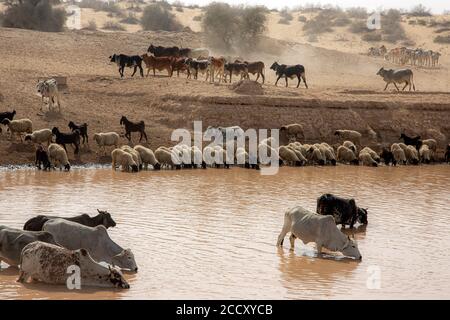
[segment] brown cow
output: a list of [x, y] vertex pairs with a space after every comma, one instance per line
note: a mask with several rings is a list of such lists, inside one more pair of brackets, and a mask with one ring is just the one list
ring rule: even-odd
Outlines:
[[189, 70], [187, 62], [187, 58], [177, 58], [172, 60], [172, 72], [176, 71], [177, 73], [177, 77], [179, 77], [180, 70], [182, 72], [186, 72], [188, 75], [189, 78]]
[[172, 64], [173, 58], [169, 57], [155, 57], [151, 55], [144, 54], [142, 57], [147, 69], [147, 78], [151, 69], [153, 69], [153, 73], [155, 77], [156, 75], [156, 68], [158, 71], [167, 70], [169, 78], [170, 77], [171, 77], [173, 72], [172, 69]]
[[265, 76], [264, 71], [265, 67], [264, 62], [261, 61], [251, 62], [244, 61], [244, 62], [247, 66], [248, 72], [249, 73], [254, 75], [257, 74], [257, 77], [255, 81], [259, 81], [258, 80], [261, 75], [262, 79], [262, 84], [264, 84], [265, 80]]
[[209, 61], [209, 65], [210, 73], [209, 71], [210, 78], [210, 82], [214, 83], [214, 78], [217, 77], [219, 78], [219, 83], [220, 83], [224, 75], [225, 62], [226, 62], [225, 58], [221, 57], [217, 58], [211, 56], [208, 60]]

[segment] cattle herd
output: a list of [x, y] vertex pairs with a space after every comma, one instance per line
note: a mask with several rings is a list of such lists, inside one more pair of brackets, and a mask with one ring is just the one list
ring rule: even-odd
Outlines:
[[[233, 75], [241, 79], [249, 79], [249, 74], [256, 75], [256, 82], [261, 78], [263, 85], [265, 81], [265, 64], [261, 61], [248, 62], [238, 57], [234, 58], [217, 57], [211, 56], [208, 49], [199, 48], [197, 49], [155, 46], [152, 43], [143, 55], [134, 55], [130, 56], [122, 54], [114, 54], [109, 57], [111, 63], [116, 63], [119, 68], [119, 74], [123, 78], [125, 67], [133, 68], [132, 78], [138, 70], [143, 78], [144, 76], [142, 63], [143, 61], [147, 70], [146, 77], [151, 71], [155, 77], [157, 71], [165, 71], [170, 78], [175, 71], [179, 77], [180, 72], [186, 73], [188, 79], [198, 79], [199, 74], [206, 76], [205, 81], [215, 82], [215, 80], [227, 82], [228, 78], [231, 84]], [[288, 87], [288, 78], [292, 78], [297, 77], [299, 85], [302, 78], [307, 89], [305, 69], [302, 65], [287, 65], [274, 62], [270, 69], [275, 71], [277, 78], [276, 85], [280, 78], [284, 77]]]
[[379, 57], [383, 57], [387, 61], [397, 64], [405, 65], [409, 64], [412, 66], [426, 67], [430, 67], [435, 68], [439, 66], [439, 62], [441, 55], [439, 52], [431, 50], [427, 50], [420, 48], [416, 48], [398, 47], [389, 50], [383, 45], [378, 48], [374, 47], [369, 48], [368, 53], [369, 56]]

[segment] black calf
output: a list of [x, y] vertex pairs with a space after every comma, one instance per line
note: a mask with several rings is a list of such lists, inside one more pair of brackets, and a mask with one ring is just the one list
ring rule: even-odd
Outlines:
[[40, 171], [41, 169], [41, 165], [43, 165], [43, 170], [50, 170], [51, 168], [51, 164], [48, 157], [48, 154], [41, 145], [39, 145], [36, 150], [35, 159], [35, 164]]
[[317, 199], [317, 204], [316, 213], [323, 215], [331, 215], [334, 217], [336, 224], [340, 224], [344, 227], [349, 224], [352, 229], [357, 220], [358, 221], [363, 224], [367, 224], [367, 209], [363, 209], [356, 206], [356, 203], [354, 199], [347, 199], [341, 198], [331, 194], [325, 194]]
[[139, 55], [129, 56], [122, 54], [116, 55], [118, 54], [113, 54], [113, 55], [108, 58], [110, 58], [110, 62], [112, 62], [116, 63], [119, 67], [119, 72], [122, 78], [124, 75], [124, 68], [126, 67], [130, 67], [128, 68], [134, 67], [134, 70], [131, 76], [133, 77], [137, 70], [137, 68], [139, 68], [141, 77], [144, 77], [142, 65], [142, 57], [138, 56]]

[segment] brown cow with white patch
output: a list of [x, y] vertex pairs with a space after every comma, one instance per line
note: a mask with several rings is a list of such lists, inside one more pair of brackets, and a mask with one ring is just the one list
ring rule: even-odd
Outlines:
[[261, 75], [262, 79], [262, 84], [264, 84], [265, 80], [265, 74], [264, 72], [265, 66], [264, 62], [261, 61], [251, 62], [244, 61], [244, 62], [247, 66], [248, 73], [253, 75], [257, 74], [257, 77], [255, 81], [259, 81], [258, 80]]
[[172, 63], [174, 59], [171, 57], [155, 57], [151, 55], [144, 54], [142, 57], [147, 69], [147, 78], [148, 76], [151, 68], [153, 71], [154, 76], [156, 76], [156, 68], [158, 71], [167, 70], [169, 78], [170, 77], [171, 77], [173, 73], [172, 67]]

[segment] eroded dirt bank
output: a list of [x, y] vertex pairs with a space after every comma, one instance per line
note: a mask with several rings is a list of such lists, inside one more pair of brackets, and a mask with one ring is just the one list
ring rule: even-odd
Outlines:
[[[86, 32], [45, 33], [0, 28], [0, 56], [3, 62], [0, 66], [0, 111], [16, 109], [18, 118], [31, 118], [35, 129], [58, 127], [66, 132], [68, 121], [88, 122], [90, 137], [96, 132], [123, 131], [119, 124], [120, 117], [125, 114], [132, 120], [145, 120], [149, 140], [148, 146], [153, 148], [170, 143], [170, 134], [176, 128], [186, 128], [192, 130], [192, 122], [202, 120], [204, 129], [210, 125], [240, 125], [243, 129], [277, 128], [285, 124], [297, 122], [303, 124], [307, 141], [325, 141], [336, 144], [333, 134], [335, 129], [353, 129], [364, 133], [363, 142], [372, 146], [397, 141], [400, 131], [440, 139], [443, 146], [450, 133], [450, 99], [448, 71], [445, 67], [439, 70], [416, 70], [416, 84], [422, 89], [414, 93], [382, 92], [383, 82], [374, 73], [380, 65], [366, 57], [349, 55], [347, 60], [354, 63], [356, 68], [349, 70], [351, 64], [340, 64], [343, 53], [335, 54], [329, 50], [325, 56], [323, 49], [317, 49], [317, 57], [313, 57], [314, 47], [308, 47], [304, 64], [311, 66], [307, 75], [311, 89], [295, 88], [296, 81], [291, 81], [289, 89], [280, 81], [278, 88], [273, 85], [275, 77], [269, 68], [271, 61], [279, 58], [288, 61], [298, 46], [286, 47], [283, 54], [279, 56], [260, 54], [266, 65], [266, 83], [263, 87], [263, 95], [250, 95], [233, 91], [230, 84], [213, 85], [201, 80], [187, 80], [185, 75], [169, 78], [163, 74], [146, 78], [130, 78], [130, 69], [126, 70], [124, 80], [118, 77], [117, 67], [109, 63], [108, 56], [114, 52], [133, 53], [143, 53], [150, 42], [166, 45], [189, 42], [194, 46], [202, 46], [201, 35], [193, 33], [164, 33], [144, 32], [132, 34], [110, 34]], [[65, 75], [69, 86], [61, 91], [62, 113], [58, 115], [46, 115], [40, 112], [41, 100], [35, 93], [35, 85], [38, 78]], [[30, 163], [34, 156], [34, 146], [16, 141], [9, 141], [3, 134], [0, 138], [0, 165]], [[79, 158], [75, 159], [70, 148], [69, 157], [73, 163], [109, 162], [109, 158], [97, 155], [95, 142], [91, 140], [90, 148], [84, 147]], [[375, 139], [371, 138], [370, 129], [378, 135]], [[315, 67], [321, 58], [322, 68]], [[328, 65], [334, 72], [327, 71], [324, 65]], [[133, 135], [133, 142], [137, 143], [137, 137]], [[127, 142], [123, 137], [121, 142]]]

